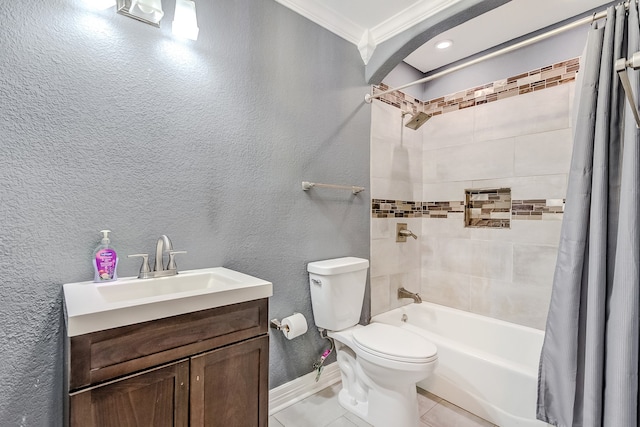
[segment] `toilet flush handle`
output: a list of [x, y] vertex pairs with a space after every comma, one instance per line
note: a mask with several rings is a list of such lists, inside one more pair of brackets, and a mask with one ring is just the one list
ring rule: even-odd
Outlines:
[[313, 278], [311, 280], [313, 284], [318, 285], [322, 285], [322, 284], [321, 280]]

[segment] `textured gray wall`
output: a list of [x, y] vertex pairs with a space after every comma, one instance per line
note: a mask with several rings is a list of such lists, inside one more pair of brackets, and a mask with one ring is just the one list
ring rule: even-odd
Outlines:
[[[381, 82], [392, 88], [394, 88], [420, 79], [424, 77], [424, 74], [420, 71], [404, 62], [400, 62]], [[419, 84], [417, 85], [411, 86], [402, 90], [402, 92], [411, 96], [419, 100], [423, 100], [424, 90], [424, 84]]]
[[[166, 14], [161, 31], [110, 11], [96, 12], [80, 0], [22, 1], [0, 2], [0, 306], [0, 426], [61, 425], [63, 400], [61, 284], [92, 279], [91, 254], [102, 228], [110, 228], [120, 256], [119, 275], [136, 275], [139, 261], [126, 259], [127, 254], [152, 251], [157, 237], [164, 232], [172, 238], [175, 248], [190, 251], [179, 260], [180, 269], [226, 266], [274, 282], [270, 316], [278, 318], [299, 310], [312, 322], [306, 267], [308, 261], [350, 255], [369, 258], [369, 191], [358, 196], [332, 190], [301, 191], [301, 180], [369, 186], [370, 108], [361, 101], [367, 90], [363, 67], [356, 47], [272, 1], [224, 0], [198, 2], [200, 38], [196, 43], [179, 43], [170, 36], [173, 1], [164, 1]], [[276, 334], [271, 339], [271, 388], [307, 373], [326, 344], [311, 326], [308, 334], [291, 342]]]

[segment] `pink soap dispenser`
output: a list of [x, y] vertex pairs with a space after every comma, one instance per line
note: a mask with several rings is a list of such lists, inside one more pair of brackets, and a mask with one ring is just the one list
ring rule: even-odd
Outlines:
[[101, 242], [94, 251], [94, 261], [93, 259], [95, 273], [94, 278], [94, 282], [107, 282], [117, 280], [117, 268], [118, 258], [115, 250], [110, 245], [110, 240], [108, 236], [111, 230], [102, 230], [103, 236]]

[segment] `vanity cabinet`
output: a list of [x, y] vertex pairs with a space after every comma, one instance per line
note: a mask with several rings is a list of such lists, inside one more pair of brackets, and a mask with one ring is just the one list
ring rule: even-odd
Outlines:
[[68, 421], [71, 427], [115, 426], [120, 427], [207, 426], [267, 426], [268, 410], [268, 299], [261, 299], [67, 338]]

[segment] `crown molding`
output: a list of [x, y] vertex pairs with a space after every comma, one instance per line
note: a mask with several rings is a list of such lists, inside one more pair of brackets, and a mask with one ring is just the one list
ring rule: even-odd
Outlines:
[[361, 26], [349, 19], [342, 16], [338, 15], [332, 10], [324, 5], [324, 3], [312, 0], [277, 0], [275, 1], [312, 21], [348, 41], [357, 46], [362, 38], [363, 34], [367, 29]]
[[274, 0], [277, 2], [357, 46], [365, 65], [367, 64], [377, 46], [382, 43], [457, 2], [461, 0], [422, 0], [394, 15], [372, 28], [366, 28], [347, 18], [338, 14], [332, 9], [326, 6], [323, 1], [313, 0]]
[[375, 43], [379, 44], [403, 32], [417, 24], [460, 1], [461, 0], [442, 0], [434, 1], [422, 0], [417, 4], [400, 12], [377, 25], [369, 30]]

